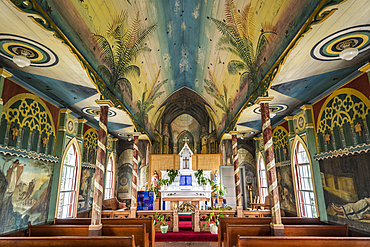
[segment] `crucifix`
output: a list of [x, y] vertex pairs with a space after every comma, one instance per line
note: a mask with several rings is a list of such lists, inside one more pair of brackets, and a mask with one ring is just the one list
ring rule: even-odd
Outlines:
[[357, 124], [354, 126], [355, 130], [359, 135], [360, 136], [362, 136], [362, 132], [361, 134], [362, 131], [362, 128], [363, 124], [360, 124], [358, 121]]
[[20, 131], [18, 130], [17, 126], [13, 126], [15, 127], [11, 128], [12, 134], [12, 140], [15, 140], [15, 137], [18, 136]]
[[184, 169], [189, 169], [188, 164], [189, 158], [186, 157], [183, 159], [184, 163]]
[[330, 144], [330, 138], [331, 136], [328, 132], [325, 136], [325, 141], [329, 142], [327, 143]]

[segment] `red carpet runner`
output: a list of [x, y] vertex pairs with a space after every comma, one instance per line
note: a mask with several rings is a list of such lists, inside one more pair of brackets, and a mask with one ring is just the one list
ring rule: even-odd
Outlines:
[[218, 235], [216, 234], [212, 234], [209, 232], [199, 232], [197, 233], [190, 230], [180, 230], [180, 231], [176, 233], [172, 232], [168, 232], [164, 234], [160, 232], [155, 232], [155, 241], [158, 242], [217, 242], [218, 240]]

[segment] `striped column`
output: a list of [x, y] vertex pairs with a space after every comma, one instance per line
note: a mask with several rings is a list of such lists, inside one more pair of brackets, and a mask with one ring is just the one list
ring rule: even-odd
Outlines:
[[134, 138], [133, 149], [133, 162], [132, 179], [132, 183], [131, 202], [131, 209], [133, 209], [133, 207], [136, 211], [137, 203], [137, 189], [138, 173], [137, 175], [138, 169], [138, 145], [140, 133], [138, 132], [134, 132], [136, 133], [133, 133]]
[[233, 154], [232, 159], [233, 157], [234, 173], [235, 183], [236, 201], [236, 205], [240, 207], [241, 205], [242, 207], [241, 194], [240, 182], [239, 171], [238, 152], [237, 136], [238, 132], [235, 132], [233, 131], [229, 133], [232, 135], [232, 150]]
[[279, 199], [279, 193], [278, 189], [276, 172], [274, 152], [272, 134], [271, 124], [270, 119], [269, 102], [274, 98], [271, 97], [259, 97], [256, 102], [256, 104], [260, 104], [261, 117], [262, 121], [262, 126], [263, 138], [265, 154], [265, 159], [267, 178], [268, 191], [270, 200], [271, 213], [272, 217], [272, 222], [271, 226], [275, 232], [274, 236], [275, 235], [281, 235], [281, 227], [283, 232], [281, 217]]
[[92, 213], [91, 225], [89, 227], [89, 236], [101, 236], [102, 232], [101, 217], [101, 211], [103, 196], [104, 176], [106, 153], [107, 130], [108, 116], [108, 109], [114, 105], [110, 100], [97, 100], [96, 102], [100, 107], [100, 115], [98, 137], [98, 142], [95, 171], [94, 188], [93, 200]]

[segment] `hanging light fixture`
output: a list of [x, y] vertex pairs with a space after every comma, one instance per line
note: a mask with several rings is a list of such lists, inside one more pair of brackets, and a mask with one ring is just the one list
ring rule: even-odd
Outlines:
[[339, 55], [340, 58], [346, 60], [351, 60], [356, 56], [357, 56], [359, 52], [357, 48], [353, 47], [357, 44], [356, 40], [350, 39], [348, 40], [346, 40], [338, 44], [337, 47], [342, 50]]
[[24, 49], [18, 47], [17, 52], [18, 55], [17, 55], [12, 58], [13, 61], [17, 66], [22, 67], [30, 66], [31, 62], [28, 58], [28, 57], [30, 54], [30, 52]]

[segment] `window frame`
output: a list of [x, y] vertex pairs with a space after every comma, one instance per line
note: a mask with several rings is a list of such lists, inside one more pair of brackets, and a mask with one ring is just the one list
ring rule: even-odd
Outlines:
[[[58, 192], [57, 196], [58, 196], [56, 205], [55, 216], [57, 218], [71, 218], [76, 216], [77, 214], [78, 199], [80, 183], [81, 167], [81, 156], [80, 151], [79, 144], [76, 138], [72, 138], [64, 150], [62, 157], [59, 178]], [[73, 149], [73, 157], [74, 161], [66, 163], [66, 159], [69, 154], [70, 149]], [[69, 198], [69, 202], [65, 204], [61, 202], [66, 194], [73, 194]], [[66, 185], [65, 178], [69, 175], [64, 173], [70, 173], [74, 173], [66, 179], [71, 180], [67, 188], [65, 188]], [[65, 206], [69, 207], [67, 213], [67, 217], [62, 217], [64, 214], [63, 206], [64, 208]], [[73, 171], [67, 170], [67, 168], [73, 168]], [[62, 183], [64, 179], [64, 184]]]
[[[113, 154], [111, 154], [108, 160], [106, 170], [105, 176], [104, 193], [104, 199], [109, 199], [114, 197], [114, 193], [115, 175], [115, 165], [114, 158]], [[112, 173], [110, 182], [111, 187], [108, 187], [107, 189], [108, 183], [108, 173]], [[107, 198], [107, 190], [110, 190], [110, 193], [111, 197]], [[112, 168], [110, 172], [108, 169], [109, 169], [110, 166]], [[111, 166], [109, 165], [110, 163], [111, 165]]]
[[[268, 189], [267, 176], [265, 163], [263, 155], [260, 153], [259, 153], [257, 162], [259, 163], [257, 165], [258, 187], [261, 203], [265, 203], [265, 197], [268, 196]], [[261, 185], [262, 182], [261, 173], [264, 175], [266, 186]], [[261, 164], [263, 165], [263, 169], [261, 169]], [[264, 170], [264, 174], [262, 173]]]
[[[304, 141], [300, 138], [296, 138], [293, 145], [294, 148], [291, 154], [291, 164], [294, 186], [296, 201], [296, 206], [297, 214], [301, 217], [305, 217], [314, 218], [319, 217], [319, 213], [318, 208], [316, 192], [314, 177], [313, 175], [312, 162], [310, 154]], [[300, 162], [298, 157], [299, 153], [303, 153], [303, 151], [306, 155], [306, 161], [301, 163]], [[311, 187], [311, 189], [301, 188], [306, 186]], [[310, 203], [307, 203], [307, 198], [310, 198]], [[307, 210], [310, 206], [312, 210]], [[305, 184], [301, 184], [303, 180]], [[314, 205], [311, 203], [314, 202]]]

